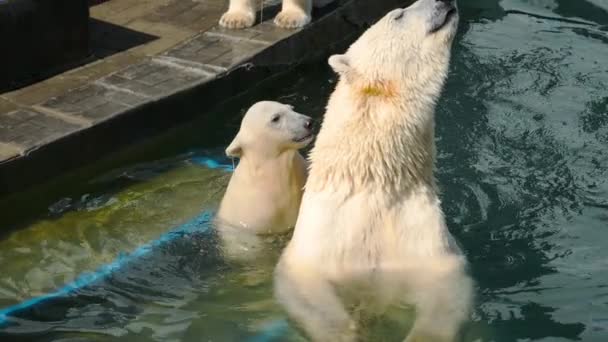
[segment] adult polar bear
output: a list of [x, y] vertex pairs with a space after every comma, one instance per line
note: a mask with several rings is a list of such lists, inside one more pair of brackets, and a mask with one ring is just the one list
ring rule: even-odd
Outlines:
[[[303, 27], [311, 21], [312, 7], [322, 7], [336, 0], [283, 0], [281, 12], [275, 18], [275, 24], [280, 27], [287, 28], [296, 28]], [[256, 8], [256, 3], [263, 0], [230, 0], [228, 12], [224, 13], [219, 22], [221, 26], [234, 29], [240, 29], [253, 26], [255, 22]]]
[[330, 57], [329, 64], [341, 77], [329, 101], [321, 130], [310, 156], [311, 165], [293, 238], [282, 254], [275, 273], [275, 293], [290, 315], [314, 341], [356, 341], [359, 322], [347, 308], [357, 307], [357, 313], [380, 313], [391, 305], [415, 305], [417, 317], [406, 341], [452, 341], [457, 338], [460, 326], [467, 319], [472, 299], [472, 281], [466, 273], [466, 260], [447, 228], [438, 197], [433, 173], [435, 158], [434, 135], [434, 110], [448, 72], [451, 45], [457, 28], [458, 14], [455, 2], [448, 0], [419, 0], [408, 8], [394, 10], [365, 32], [344, 54]]

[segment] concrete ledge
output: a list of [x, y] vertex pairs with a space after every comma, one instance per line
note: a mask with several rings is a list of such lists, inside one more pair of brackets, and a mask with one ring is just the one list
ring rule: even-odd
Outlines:
[[25, 83], [36, 81], [65, 69], [69, 66], [82, 61], [89, 55], [89, 9], [87, 0], [6, 0], [0, 2], [0, 40], [5, 48], [0, 55], [0, 91], [14, 88]]
[[0, 104], [0, 191], [1, 197], [27, 188], [96, 160], [111, 152], [143, 139], [162, 133], [169, 128], [192, 120], [201, 111], [191, 109], [208, 108], [250, 88], [259, 82], [298, 64], [328, 54], [346, 46], [355, 39], [362, 30], [389, 10], [412, 2], [404, 0], [344, 0], [337, 5], [316, 13], [314, 22], [302, 30], [292, 31], [276, 28], [269, 20], [250, 29], [239, 31], [226, 30], [214, 27], [160, 54], [151, 56], [75, 89], [30, 106], [23, 106], [10, 102]]

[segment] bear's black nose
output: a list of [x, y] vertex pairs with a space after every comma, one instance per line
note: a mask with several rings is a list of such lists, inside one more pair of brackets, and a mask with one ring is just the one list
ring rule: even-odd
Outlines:
[[304, 127], [308, 130], [312, 130], [314, 125], [313, 120], [311, 119], [307, 119], [304, 124]]

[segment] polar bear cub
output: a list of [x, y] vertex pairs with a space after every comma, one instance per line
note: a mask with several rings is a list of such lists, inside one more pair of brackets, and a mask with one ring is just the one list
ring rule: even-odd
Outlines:
[[241, 123], [240, 130], [226, 150], [228, 156], [240, 158], [240, 162], [233, 173], [217, 214], [219, 229], [223, 233], [225, 242], [234, 245], [244, 241], [247, 237], [255, 241], [255, 235], [286, 232], [294, 227], [298, 213], [307, 173], [306, 162], [298, 150], [307, 146], [313, 139], [313, 121], [309, 117], [295, 112], [291, 106], [272, 101], [263, 101], [255, 104], [247, 111]]
[[468, 315], [472, 299], [472, 281], [466, 271], [466, 259], [448, 230], [440, 205], [433, 172], [435, 160], [434, 129], [434, 110], [448, 72], [451, 45], [457, 29], [458, 13], [455, 2], [450, 0], [420, 0], [406, 8], [392, 11], [365, 32], [344, 54], [330, 57], [329, 64], [339, 75], [339, 82], [330, 98], [317, 140], [311, 152], [309, 175], [293, 237], [283, 252], [275, 272], [275, 294], [290, 316], [313, 341], [357, 341], [365, 329], [359, 317], [384, 314], [390, 307], [415, 306], [416, 318], [406, 341], [453, 341]]
[[[336, 0], [283, 0], [281, 12], [276, 16], [274, 21], [277, 26], [285, 28], [296, 28], [303, 27], [311, 21], [312, 7], [322, 7]], [[255, 22], [256, 10], [256, 4], [262, 0], [230, 0], [229, 8], [227, 12], [223, 14], [219, 22], [221, 26], [234, 29], [240, 29], [253, 26]]]

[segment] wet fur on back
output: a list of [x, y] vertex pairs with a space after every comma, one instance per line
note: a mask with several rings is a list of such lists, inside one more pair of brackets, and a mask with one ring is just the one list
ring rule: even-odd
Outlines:
[[328, 62], [341, 77], [329, 101], [320, 133], [310, 156], [311, 166], [294, 234], [277, 267], [275, 286], [277, 297], [289, 314], [314, 341], [353, 341], [357, 339], [360, 323], [348, 308], [355, 305], [369, 312], [380, 312], [392, 305], [415, 305], [417, 314], [416, 322], [406, 341], [453, 341], [461, 324], [467, 317], [472, 297], [472, 282], [465, 272], [466, 260], [447, 228], [438, 197], [433, 172], [435, 157], [434, 134], [434, 110], [448, 72], [451, 45], [458, 19], [444, 1], [420, 0], [409, 8], [394, 10], [373, 26], [343, 55], [332, 56]]

